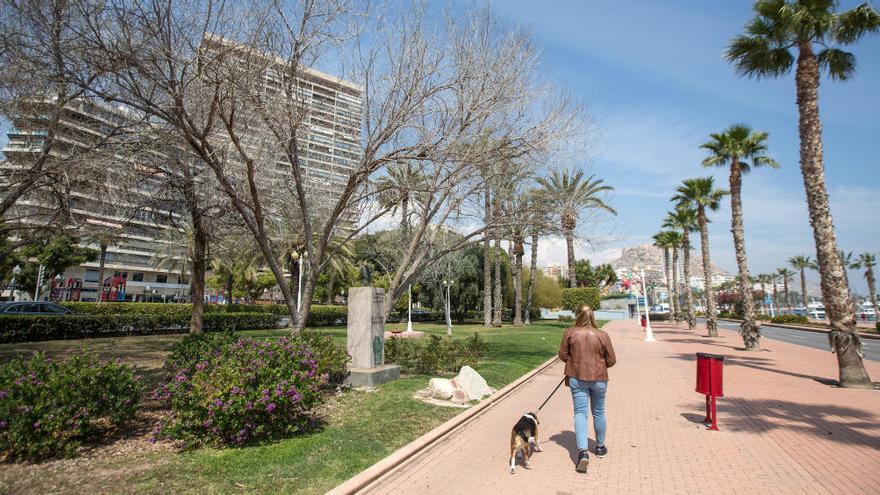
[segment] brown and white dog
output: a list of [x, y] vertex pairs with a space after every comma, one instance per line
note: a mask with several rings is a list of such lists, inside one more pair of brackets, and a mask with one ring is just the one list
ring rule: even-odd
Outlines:
[[539, 421], [536, 413], [530, 412], [523, 415], [514, 426], [511, 432], [510, 445], [510, 473], [515, 475], [517, 453], [521, 453], [523, 458], [523, 464], [525, 468], [530, 468], [530, 459], [532, 452], [541, 452], [538, 442], [538, 429]]

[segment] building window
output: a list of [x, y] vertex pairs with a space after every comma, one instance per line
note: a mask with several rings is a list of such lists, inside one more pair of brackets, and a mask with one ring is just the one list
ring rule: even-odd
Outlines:
[[134, 272], [133, 275], [132, 281], [137, 282], [143, 282], [144, 277], [144, 273], [142, 272]]
[[85, 281], [88, 282], [98, 282], [99, 280], [99, 271], [97, 270], [86, 270], [85, 277]]
[[166, 275], [168, 274], [157, 274], [156, 279], [156, 283], [167, 283], [168, 276]]

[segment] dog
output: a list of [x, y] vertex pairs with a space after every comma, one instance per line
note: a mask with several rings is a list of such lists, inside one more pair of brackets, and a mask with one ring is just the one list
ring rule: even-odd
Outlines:
[[524, 467], [530, 468], [530, 459], [532, 452], [541, 452], [538, 442], [538, 426], [540, 423], [536, 413], [532, 412], [528, 412], [522, 416], [514, 426], [511, 432], [510, 445], [510, 473], [515, 475], [517, 452], [522, 454]]

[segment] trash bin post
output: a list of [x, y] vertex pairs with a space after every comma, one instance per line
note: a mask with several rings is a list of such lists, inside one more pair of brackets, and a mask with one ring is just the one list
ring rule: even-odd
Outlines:
[[696, 392], [706, 395], [706, 416], [703, 423], [710, 423], [709, 430], [718, 431], [717, 420], [716, 397], [723, 397], [723, 356], [703, 353], [697, 353], [697, 377]]

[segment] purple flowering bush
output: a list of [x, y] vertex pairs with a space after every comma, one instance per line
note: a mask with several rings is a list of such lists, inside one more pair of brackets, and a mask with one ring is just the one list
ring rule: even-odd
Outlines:
[[329, 371], [320, 365], [321, 358], [306, 338], [299, 336], [272, 341], [242, 338], [207, 353], [196, 364], [178, 367], [171, 378], [154, 392], [155, 398], [168, 401], [171, 411], [171, 416], [157, 427], [156, 435], [181, 440], [190, 445], [236, 445], [286, 436], [302, 431], [308, 426], [311, 412], [322, 400], [321, 386], [329, 380]]
[[28, 358], [18, 357], [0, 366], [0, 450], [5, 460], [40, 460], [51, 457], [73, 455], [77, 447], [88, 440], [93, 440], [129, 419], [137, 410], [143, 394], [140, 377], [135, 375], [132, 368], [118, 361], [112, 362], [102, 361], [93, 352], [72, 353], [62, 360], [53, 360], [40, 352]]

